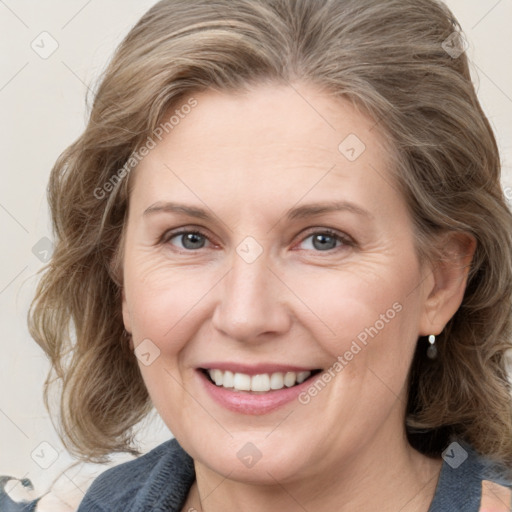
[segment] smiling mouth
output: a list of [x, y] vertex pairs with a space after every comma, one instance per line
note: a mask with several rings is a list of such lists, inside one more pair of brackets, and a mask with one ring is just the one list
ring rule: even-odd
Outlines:
[[225, 371], [218, 369], [209, 369], [201, 368], [200, 370], [210, 382], [219, 387], [235, 391], [261, 393], [266, 393], [296, 386], [315, 376], [321, 372], [321, 368], [309, 371], [293, 372], [283, 372], [265, 373], [254, 375], [250, 375], [237, 372]]

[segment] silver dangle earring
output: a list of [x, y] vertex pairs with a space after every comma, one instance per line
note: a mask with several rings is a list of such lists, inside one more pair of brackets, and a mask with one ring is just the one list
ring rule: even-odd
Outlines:
[[429, 335], [428, 340], [429, 344], [430, 344], [427, 350], [427, 357], [430, 359], [436, 359], [437, 357], [437, 347], [435, 346], [436, 336], [432, 334], [433, 335]]

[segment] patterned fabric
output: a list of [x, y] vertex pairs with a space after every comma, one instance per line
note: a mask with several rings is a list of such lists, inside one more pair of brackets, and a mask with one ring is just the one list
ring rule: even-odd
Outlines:
[[40, 498], [33, 500], [14, 500], [9, 494], [8, 487], [13, 484], [16, 486], [15, 481], [22, 489], [33, 490], [32, 483], [26, 478], [21, 480], [7, 476], [0, 476], [0, 512], [32, 512], [36, 511], [37, 504]]

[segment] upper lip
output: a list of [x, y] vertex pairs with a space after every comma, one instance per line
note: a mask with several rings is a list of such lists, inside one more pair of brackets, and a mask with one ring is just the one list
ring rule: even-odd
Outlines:
[[218, 369], [224, 371], [230, 371], [234, 373], [241, 373], [249, 375], [270, 374], [280, 372], [284, 373], [289, 372], [294, 372], [313, 371], [319, 369], [310, 367], [297, 366], [286, 364], [264, 363], [253, 365], [243, 363], [229, 362], [211, 362], [203, 364], [198, 367], [200, 369]]

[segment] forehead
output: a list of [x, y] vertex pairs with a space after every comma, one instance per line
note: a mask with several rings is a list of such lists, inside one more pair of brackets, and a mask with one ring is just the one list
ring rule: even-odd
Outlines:
[[[283, 194], [291, 194], [290, 199], [299, 200], [301, 194], [322, 193], [343, 181], [348, 192], [355, 193], [355, 188], [368, 188], [372, 183], [382, 188], [382, 182], [390, 172], [391, 157], [388, 142], [376, 126], [375, 121], [354, 107], [349, 101], [333, 97], [311, 86], [301, 85], [291, 86], [263, 85], [244, 92], [224, 93], [210, 90], [192, 95], [196, 106], [179, 113], [180, 105], [175, 106], [162, 120], [172, 117], [179, 120], [139, 164], [135, 174], [135, 189], [149, 201], [157, 198], [165, 191], [173, 192], [178, 190], [190, 197], [217, 191], [219, 200], [226, 190], [226, 199], [235, 200], [234, 193], [249, 194], [255, 199], [268, 200], [271, 193], [284, 199]], [[181, 104], [188, 102], [186, 97]]]

